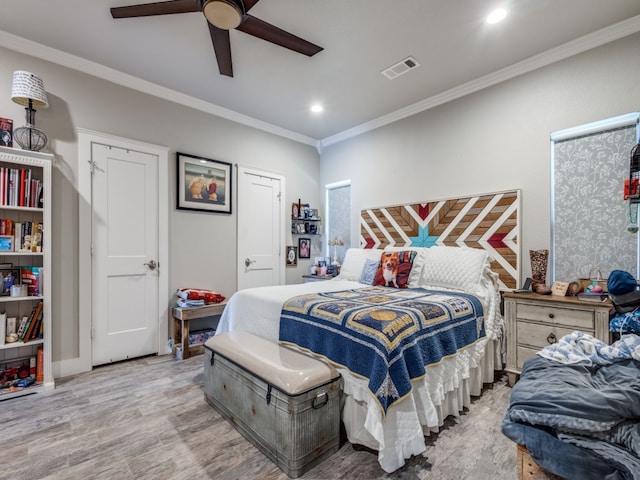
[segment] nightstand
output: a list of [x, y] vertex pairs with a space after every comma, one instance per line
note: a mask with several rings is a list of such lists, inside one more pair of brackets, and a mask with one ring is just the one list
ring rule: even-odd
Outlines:
[[505, 292], [503, 295], [507, 342], [507, 371], [510, 385], [514, 384], [521, 371], [524, 361], [546, 346], [555, 343], [562, 337], [574, 331], [581, 331], [589, 334], [609, 344], [609, 321], [614, 305], [608, 300], [600, 303], [579, 300], [574, 297], [564, 297], [531, 293], [521, 293]]

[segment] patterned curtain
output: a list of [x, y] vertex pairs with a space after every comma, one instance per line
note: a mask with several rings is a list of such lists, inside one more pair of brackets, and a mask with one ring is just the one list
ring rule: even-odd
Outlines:
[[[351, 227], [351, 184], [331, 188], [327, 187], [327, 205], [328, 213], [327, 236], [325, 243], [328, 248], [328, 256], [333, 257], [335, 247], [339, 263], [342, 263], [346, 251], [351, 245], [350, 231]], [[342, 245], [329, 246], [329, 242], [337, 239], [342, 242]]]
[[[567, 281], [588, 277], [591, 270], [600, 270], [604, 279], [614, 269], [626, 270], [638, 277], [638, 234], [629, 233], [627, 229], [630, 222], [629, 203], [623, 199], [623, 185], [629, 174], [630, 153], [637, 140], [636, 124], [553, 142], [553, 170], [552, 239], [553, 257], [552, 280]], [[635, 219], [635, 204], [632, 210], [631, 220]]]

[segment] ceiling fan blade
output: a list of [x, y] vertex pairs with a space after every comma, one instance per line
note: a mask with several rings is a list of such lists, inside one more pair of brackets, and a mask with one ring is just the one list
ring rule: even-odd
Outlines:
[[209, 23], [208, 24], [219, 69], [220, 74], [233, 77], [233, 71], [231, 53], [230, 40], [229, 31], [220, 29]]
[[111, 8], [110, 10], [113, 18], [125, 18], [147, 16], [184, 13], [201, 11], [201, 4], [199, 0], [172, 0], [168, 1]]
[[305, 40], [257, 18], [250, 15], [246, 15], [244, 20], [236, 29], [251, 35], [308, 56], [312, 56], [324, 49]]

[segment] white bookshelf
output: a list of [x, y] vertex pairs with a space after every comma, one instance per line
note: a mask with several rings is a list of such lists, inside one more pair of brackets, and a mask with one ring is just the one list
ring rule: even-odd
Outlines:
[[51, 338], [51, 179], [52, 155], [13, 148], [0, 147], [0, 167], [31, 170], [31, 178], [40, 180], [43, 186], [42, 207], [35, 207], [7, 205], [0, 199], [0, 219], [10, 219], [19, 223], [38, 222], [43, 225], [41, 251], [0, 251], [0, 264], [12, 264], [12, 269], [24, 266], [40, 267], [40, 296], [15, 297], [0, 293], [0, 313], [6, 313], [8, 317], [16, 317], [18, 322], [23, 316], [28, 315], [39, 302], [43, 301], [43, 337], [25, 342], [7, 343], [0, 339], [0, 365], [12, 364], [36, 356], [38, 349], [43, 348], [43, 360], [42, 364], [43, 380], [21, 390], [9, 392], [5, 389], [0, 389], [0, 401], [16, 397], [40, 392], [54, 387], [54, 380], [52, 372]]

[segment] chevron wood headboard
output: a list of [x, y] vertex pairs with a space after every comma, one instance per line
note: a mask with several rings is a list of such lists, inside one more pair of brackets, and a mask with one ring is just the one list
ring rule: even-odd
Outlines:
[[511, 289], [519, 287], [520, 257], [520, 224], [519, 220], [520, 204], [520, 190], [514, 190], [461, 198], [457, 198], [362, 210], [360, 214], [360, 247], [365, 248], [383, 248], [387, 246], [403, 246], [430, 247], [435, 245], [450, 246], [464, 246], [487, 250], [493, 259], [491, 269], [499, 275], [501, 289]]

